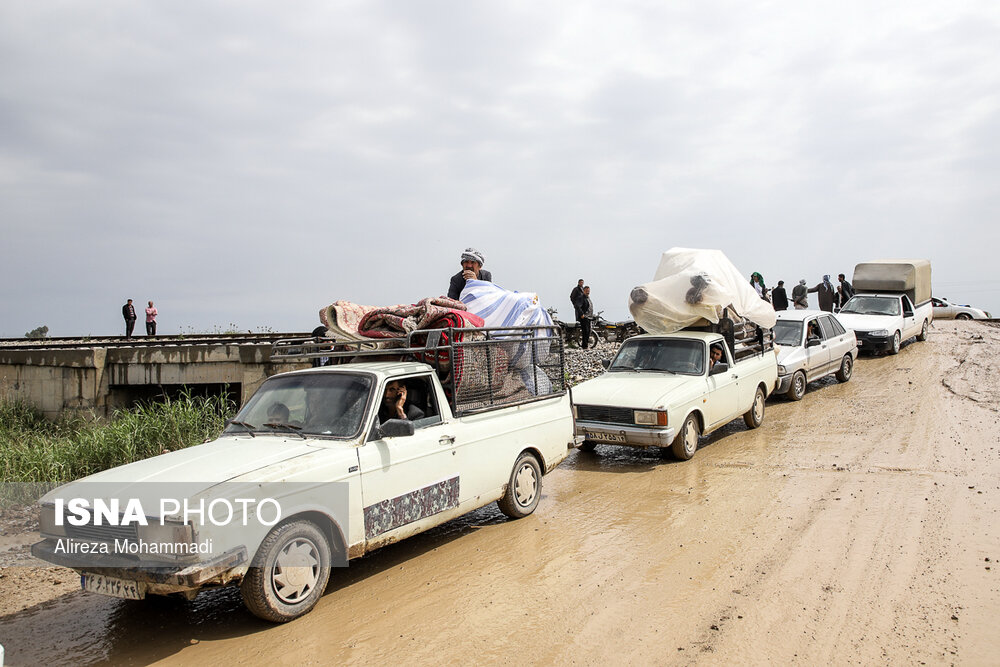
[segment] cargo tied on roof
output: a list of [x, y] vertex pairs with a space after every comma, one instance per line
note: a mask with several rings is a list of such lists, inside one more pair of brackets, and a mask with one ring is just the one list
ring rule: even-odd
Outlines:
[[722, 319], [727, 308], [765, 329], [773, 327], [777, 318], [771, 304], [761, 299], [753, 288], [721, 250], [673, 248], [663, 253], [653, 281], [634, 288], [628, 297], [627, 304], [630, 312], [637, 323], [648, 332], [662, 334], [674, 332], [688, 327], [716, 324]]

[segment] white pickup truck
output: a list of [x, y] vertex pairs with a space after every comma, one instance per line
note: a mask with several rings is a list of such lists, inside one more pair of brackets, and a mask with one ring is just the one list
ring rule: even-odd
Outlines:
[[[276, 375], [263, 382], [217, 440], [112, 469], [56, 489], [41, 499], [41, 541], [32, 546], [34, 556], [80, 571], [83, 589], [126, 598], [178, 594], [192, 598], [202, 588], [239, 583], [247, 608], [267, 621], [284, 622], [310, 611], [323, 593], [333, 564], [339, 564], [495, 501], [506, 516], [517, 518], [533, 513], [541, 496], [541, 477], [561, 463], [575, 443], [561, 344], [543, 328], [445, 330], [448, 342], [388, 351], [403, 361], [364, 360], [387, 351], [340, 350], [304, 341], [280, 341], [271, 357], [290, 359], [331, 358], [348, 363]], [[188, 506], [206, 506], [216, 509], [205, 515], [187, 515]], [[96, 508], [114, 503], [118, 511], [99, 513]], [[84, 509], [70, 502], [87, 498]]]
[[859, 351], [898, 353], [903, 342], [915, 336], [918, 341], [926, 341], [929, 324], [934, 316], [931, 298], [931, 269], [929, 260], [883, 260], [875, 262], [861, 263], [856, 266], [854, 276], [855, 295], [841, 308], [838, 317], [842, 325], [855, 331]]
[[668, 448], [677, 459], [686, 460], [694, 456], [700, 435], [710, 433], [742, 414], [749, 429], [758, 427], [763, 421], [765, 399], [776, 387], [777, 367], [770, 331], [760, 333], [759, 342], [747, 341], [731, 346], [720, 333], [688, 330], [664, 335], [641, 335], [625, 341], [614, 359], [607, 364], [607, 372], [573, 388], [576, 434], [585, 438], [579, 449], [591, 451], [599, 444]]

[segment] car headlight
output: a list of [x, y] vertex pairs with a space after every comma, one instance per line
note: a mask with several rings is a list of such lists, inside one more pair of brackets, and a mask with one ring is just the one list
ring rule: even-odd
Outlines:
[[637, 425], [666, 426], [667, 424], [667, 411], [644, 411], [636, 410], [634, 413], [634, 421]]
[[137, 527], [137, 534], [140, 541], [150, 544], [154, 543], [159, 545], [157, 557], [166, 560], [181, 560], [190, 559], [192, 554], [198, 554], [190, 546], [194, 540], [193, 530], [191, 524], [183, 524], [171, 521], [164, 521], [162, 525], [157, 517], [149, 517], [149, 525]]
[[883, 337], [888, 336], [888, 329], [879, 329], [875, 330], [869, 332], [869, 335], [879, 337]]
[[787, 373], [786, 368], [782, 365], [778, 365], [777, 367], [777, 371], [779, 375], [784, 375]]

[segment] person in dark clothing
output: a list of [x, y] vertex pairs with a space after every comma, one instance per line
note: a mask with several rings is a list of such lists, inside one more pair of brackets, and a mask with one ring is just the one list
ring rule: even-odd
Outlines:
[[401, 419], [413, 421], [423, 418], [425, 414], [421, 409], [412, 404], [406, 404], [407, 390], [405, 383], [399, 380], [393, 380], [387, 384], [383, 400], [378, 413], [379, 422], [383, 424], [390, 419]]
[[571, 292], [570, 299], [574, 309], [574, 315], [575, 319], [579, 320], [580, 312], [578, 302], [583, 295], [584, 279], [581, 278]]
[[808, 309], [808, 292], [805, 279], [800, 279], [798, 284], [793, 289], [792, 294], [792, 298], [795, 309]]
[[816, 292], [818, 296], [819, 306], [821, 310], [828, 312], [833, 312], [834, 299], [836, 292], [830, 280], [829, 274], [823, 275], [823, 281], [812, 288], [807, 289], [809, 293]]
[[593, 318], [593, 309], [592, 302], [590, 298], [590, 287], [586, 285], [583, 289], [583, 294], [578, 301], [579, 305], [579, 314], [577, 318], [580, 325], [582, 340], [581, 345], [583, 350], [587, 348], [591, 331], [591, 322]]
[[467, 280], [479, 280], [492, 282], [492, 276], [489, 271], [482, 269], [485, 259], [483, 254], [474, 248], [468, 248], [462, 253], [461, 260], [462, 271], [451, 277], [448, 293], [448, 298], [458, 300]]
[[122, 313], [126, 326], [126, 338], [130, 338], [132, 335], [137, 317], [136, 314], [132, 299], [128, 299], [126, 304], [122, 308]]
[[851, 283], [847, 281], [844, 274], [838, 274], [839, 287], [838, 285], [837, 290], [839, 297], [839, 306], [843, 307], [850, 298], [854, 296], [855, 291]]
[[789, 304], [786, 291], [784, 287], [784, 281], [779, 280], [776, 287], [772, 289], [771, 294], [773, 307], [776, 311], [787, 310]]

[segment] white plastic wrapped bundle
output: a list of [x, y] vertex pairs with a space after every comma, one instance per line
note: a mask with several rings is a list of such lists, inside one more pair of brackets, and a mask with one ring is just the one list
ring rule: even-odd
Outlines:
[[652, 282], [634, 288], [628, 297], [627, 304], [630, 312], [637, 323], [650, 333], [669, 333], [705, 322], [718, 323], [725, 308], [730, 307], [739, 315], [747, 318], [763, 328], [772, 328], [777, 320], [772, 305], [761, 299], [749, 282], [720, 250], [673, 248], [664, 253]]

